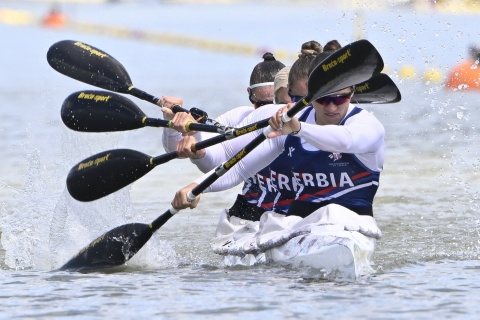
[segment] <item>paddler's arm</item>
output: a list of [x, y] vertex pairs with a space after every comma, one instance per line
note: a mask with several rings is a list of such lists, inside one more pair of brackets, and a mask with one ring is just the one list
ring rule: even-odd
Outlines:
[[371, 114], [364, 110], [348, 119], [344, 125], [323, 125], [323, 126], [312, 124], [302, 123], [302, 128], [297, 136], [304, 139], [313, 146], [321, 150], [332, 152], [360, 154], [373, 153], [383, 147], [385, 131], [383, 125]]

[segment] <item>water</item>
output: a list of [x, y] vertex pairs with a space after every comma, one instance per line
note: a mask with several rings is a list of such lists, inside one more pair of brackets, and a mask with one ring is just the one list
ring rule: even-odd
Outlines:
[[[478, 116], [479, 93], [446, 93], [439, 83], [425, 84], [420, 74], [423, 69], [435, 66], [446, 75], [449, 67], [465, 57], [467, 45], [480, 41], [475, 33], [478, 16], [409, 12], [391, 7], [387, 12], [330, 10], [317, 3], [289, 5], [284, 2], [209, 6], [146, 2], [129, 4], [67, 4], [62, 7], [76, 20], [101, 24], [120, 25], [142, 30], [164, 31], [294, 52], [302, 42], [313, 39], [324, 42], [336, 37], [343, 45], [352, 39], [355, 14], [364, 14], [367, 22], [366, 35], [380, 51], [392, 76], [403, 94], [403, 102], [393, 105], [366, 106], [385, 124], [387, 149], [385, 168], [375, 206], [376, 218], [385, 236], [377, 244], [374, 275], [353, 283], [325, 281], [309, 270], [269, 266], [246, 268], [225, 268], [220, 257], [213, 254], [209, 247], [220, 210], [232, 203], [238, 190], [204, 195], [198, 209], [183, 211], [169, 221], [126, 266], [114, 271], [83, 274], [55, 271], [83, 246], [110, 229], [128, 222], [148, 223], [168, 208], [175, 191], [200, 175], [187, 160], [175, 160], [160, 166], [127, 188], [100, 200], [82, 204], [71, 198], [65, 188], [65, 176], [75, 163], [97, 152], [123, 147], [154, 155], [162, 154], [160, 130], [147, 128], [129, 132], [92, 134], [69, 131], [62, 123], [59, 114], [62, 102], [71, 92], [93, 88], [57, 73], [47, 65], [45, 55], [50, 45], [62, 39], [80, 40], [103, 49], [123, 63], [137, 87], [159, 96], [164, 94], [183, 96], [187, 106], [200, 107], [215, 116], [235, 106], [247, 103], [245, 89], [251, 68], [260, 60], [259, 56], [201, 50], [195, 47], [166, 45], [67, 30], [50, 30], [34, 26], [0, 25], [2, 40], [0, 82], [0, 151], [0, 224], [1, 232], [0, 267], [0, 318], [132, 318], [153, 316], [171, 319], [209, 318], [328, 318], [408, 319], [425, 317], [473, 319], [479, 311], [479, 191]], [[6, 1], [1, 7], [26, 10], [39, 14], [48, 11], [46, 3], [19, 3]], [[150, 117], [160, 117], [159, 108], [129, 96]], [[400, 78], [398, 70], [405, 65], [414, 65], [419, 74], [413, 79]]]

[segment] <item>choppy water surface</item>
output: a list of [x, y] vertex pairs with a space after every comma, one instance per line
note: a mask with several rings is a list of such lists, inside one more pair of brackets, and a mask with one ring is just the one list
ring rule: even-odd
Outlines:
[[[201, 51], [195, 48], [163, 45], [65, 30], [48, 30], [34, 26], [0, 25], [3, 42], [10, 50], [1, 49], [0, 124], [0, 225], [1, 231], [0, 318], [133, 318], [152, 316], [175, 319], [200, 318], [328, 318], [408, 319], [424, 317], [474, 319], [479, 310], [479, 178], [478, 129], [480, 93], [448, 93], [437, 83], [425, 84], [419, 75], [412, 80], [399, 78], [396, 69], [410, 63], [418, 68], [438, 65], [444, 73], [464, 56], [468, 45], [480, 41], [472, 35], [476, 16], [439, 15], [407, 12], [392, 8], [389, 12], [366, 12], [368, 37], [380, 51], [404, 97], [400, 104], [367, 106], [385, 124], [387, 148], [386, 163], [376, 204], [376, 217], [384, 235], [377, 245], [375, 264], [376, 273], [355, 283], [325, 281], [309, 270], [294, 270], [278, 266], [259, 266], [251, 268], [226, 268], [209, 247], [220, 210], [232, 203], [238, 190], [204, 196], [198, 209], [183, 211], [169, 221], [125, 267], [114, 271], [83, 274], [52, 271], [60, 266], [82, 247], [104, 232], [127, 222], [147, 223], [167, 209], [175, 191], [200, 176], [187, 160], [176, 160], [160, 166], [128, 188], [103, 199], [89, 203], [80, 203], [71, 198], [65, 188], [65, 176], [75, 163], [97, 152], [120, 147], [133, 149], [152, 155], [162, 155], [160, 129], [147, 128], [129, 132], [90, 134], [70, 131], [61, 123], [59, 111], [63, 100], [72, 92], [92, 87], [56, 73], [47, 64], [45, 55], [50, 45], [62, 39], [81, 40], [105, 50], [124, 64], [136, 86], [154, 95], [178, 95], [184, 97], [187, 106], [201, 107], [214, 117], [232, 107], [248, 103], [245, 91], [251, 69], [261, 57]], [[297, 49], [302, 42], [313, 39], [325, 42], [335, 37], [345, 44], [352, 39], [354, 12], [331, 11], [318, 5], [257, 5], [205, 6], [142, 3], [109, 5], [64, 5], [75, 19], [152, 30], [173, 32], [273, 48]], [[44, 3], [22, 4], [5, 2], [2, 6], [42, 13], [49, 8]], [[150, 117], [160, 117], [159, 109], [150, 104], [129, 96]], [[307, 7], [309, 21], [302, 22], [292, 18], [304, 14]], [[328, 23], [320, 19], [326, 14], [335, 18]], [[265, 27], [264, 33], [252, 21]], [[271, 14], [259, 16], [266, 9]]]

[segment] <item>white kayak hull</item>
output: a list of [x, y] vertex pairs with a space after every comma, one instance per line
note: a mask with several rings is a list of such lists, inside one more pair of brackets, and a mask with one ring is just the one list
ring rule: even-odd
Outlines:
[[293, 266], [294, 267], [308, 267], [320, 270], [323, 272], [326, 278], [345, 279], [357, 279], [362, 276], [369, 274], [373, 271], [371, 264], [374, 252], [376, 239], [368, 238], [357, 232], [351, 231], [344, 231], [344, 234], [331, 235], [326, 235], [310, 234], [293, 238], [283, 245], [271, 249], [266, 252], [266, 261], [274, 262]]
[[230, 217], [226, 211], [221, 215], [216, 233], [216, 237], [212, 242], [212, 247], [215, 253], [225, 256], [225, 265], [230, 266], [250, 266], [263, 263], [276, 263], [296, 267], [305, 267], [316, 270], [320, 277], [331, 279], [357, 279], [372, 272], [372, 260], [374, 255], [376, 240], [382, 236], [374, 218], [370, 216], [361, 216], [341, 206], [332, 204], [319, 209], [304, 219], [294, 216], [286, 216], [271, 212], [264, 213], [259, 221], [249, 221], [234, 217]]
[[335, 234], [331, 233], [312, 233], [295, 237], [284, 244], [267, 250], [258, 254], [247, 254], [243, 256], [233, 255], [229, 255], [225, 256], [225, 264], [228, 266], [236, 266], [240, 265], [247, 266], [266, 263], [274, 263], [288, 266], [296, 268], [311, 268], [323, 278], [327, 279], [346, 280], [356, 280], [373, 272], [371, 265], [374, 254], [376, 239], [368, 237], [354, 231], [342, 231]]

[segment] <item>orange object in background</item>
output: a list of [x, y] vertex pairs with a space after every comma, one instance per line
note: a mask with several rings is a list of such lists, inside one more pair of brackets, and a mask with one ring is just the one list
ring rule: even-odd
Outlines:
[[55, 9], [52, 9], [48, 14], [42, 21], [42, 24], [47, 27], [52, 28], [59, 28], [63, 27], [66, 23], [67, 19], [66, 15]]
[[471, 46], [469, 49], [470, 59], [464, 61], [455, 66], [450, 73], [447, 79], [446, 88], [450, 89], [467, 90], [480, 90], [480, 47]]
[[476, 64], [476, 60], [468, 60], [459, 64], [453, 68], [449, 75], [447, 80], [446, 87], [450, 89], [469, 90], [480, 90], [480, 65]]

